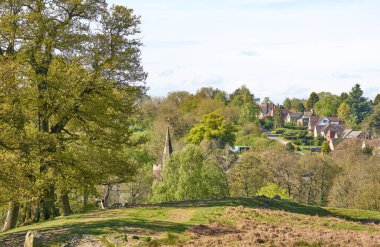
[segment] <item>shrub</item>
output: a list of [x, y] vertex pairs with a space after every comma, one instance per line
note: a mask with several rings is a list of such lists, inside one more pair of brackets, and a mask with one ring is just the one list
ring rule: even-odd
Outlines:
[[262, 133], [261, 136], [261, 138], [267, 138], [267, 134], [266, 133]]
[[273, 131], [275, 134], [282, 134], [288, 130], [285, 128], [278, 128]]
[[284, 199], [290, 199], [289, 195], [287, 194], [286, 189], [281, 187], [274, 183], [268, 183], [268, 184], [260, 189], [257, 193], [258, 196], [265, 196], [271, 198], [276, 197], [274, 196], [279, 196]]
[[295, 149], [294, 145], [290, 142], [289, 141], [286, 145], [286, 149], [291, 152], [293, 152]]

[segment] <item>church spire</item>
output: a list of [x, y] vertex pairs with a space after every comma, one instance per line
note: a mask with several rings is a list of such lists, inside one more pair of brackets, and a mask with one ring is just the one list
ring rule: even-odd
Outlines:
[[172, 155], [173, 151], [171, 140], [169, 126], [167, 128], [167, 132], [166, 136], [165, 145], [164, 149], [163, 154], [162, 164], [164, 164], [166, 159]]

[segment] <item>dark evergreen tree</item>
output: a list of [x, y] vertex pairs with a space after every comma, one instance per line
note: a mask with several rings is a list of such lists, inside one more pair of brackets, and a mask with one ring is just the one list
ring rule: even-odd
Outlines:
[[374, 105], [376, 105], [380, 104], [380, 94], [377, 94], [374, 100]]
[[278, 128], [283, 127], [285, 123], [283, 114], [281, 108], [277, 106], [278, 107], [275, 107], [273, 115], [274, 127], [274, 128]]
[[309, 99], [307, 100], [306, 105], [308, 110], [312, 109], [314, 106], [319, 100], [319, 96], [314, 92], [313, 91], [310, 95]]
[[348, 105], [349, 105], [351, 110], [350, 117], [350, 122], [354, 124], [360, 124], [371, 112], [371, 108], [368, 99], [365, 97], [363, 97], [363, 92], [359, 84], [356, 84], [352, 89], [349, 94], [349, 98], [347, 100]]

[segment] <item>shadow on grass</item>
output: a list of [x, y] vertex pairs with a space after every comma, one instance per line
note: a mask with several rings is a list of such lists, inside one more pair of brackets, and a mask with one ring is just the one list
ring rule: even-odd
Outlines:
[[[143, 234], [147, 232], [153, 232], [157, 234], [166, 232], [177, 233], [183, 233], [190, 225], [181, 223], [174, 223], [166, 221], [137, 219], [136, 220], [114, 219], [102, 221], [66, 224], [58, 226], [50, 227], [38, 230], [44, 237], [44, 242], [47, 243], [66, 242], [71, 240], [75, 236], [80, 237], [84, 235], [88, 235], [99, 236], [111, 233], [124, 234], [131, 234], [136, 235]], [[21, 232], [13, 234], [7, 235], [0, 239], [0, 246], [17, 246], [13, 244], [22, 243], [26, 232]], [[136, 231], [131, 230], [129, 229], [136, 229]]]
[[190, 201], [168, 202], [156, 204], [147, 204], [131, 206], [132, 207], [175, 207], [179, 208], [198, 207], [221, 207], [238, 206], [242, 206], [250, 208], [264, 208], [276, 210], [280, 210], [293, 213], [308, 215], [312, 216], [329, 217], [335, 217], [343, 219], [349, 221], [365, 223], [373, 223], [380, 224], [380, 220], [367, 218], [368, 219], [360, 219], [356, 218], [346, 215], [333, 212], [321, 207], [317, 206], [302, 204], [288, 200], [265, 198], [267, 197], [258, 197], [248, 198], [238, 197], [236, 198], [229, 198], [209, 200], [196, 200]]

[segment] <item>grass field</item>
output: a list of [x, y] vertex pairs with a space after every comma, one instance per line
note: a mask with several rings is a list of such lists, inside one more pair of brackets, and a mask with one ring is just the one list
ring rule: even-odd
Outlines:
[[254, 246], [258, 245], [267, 246], [380, 246], [380, 212], [348, 209], [323, 208], [304, 205], [284, 200], [277, 200], [265, 198], [229, 198], [218, 200], [194, 201], [139, 206], [128, 208], [90, 212], [86, 214], [74, 215], [67, 217], [59, 217], [54, 220], [28, 226], [21, 227], [5, 233], [0, 233], [0, 246], [22, 246], [23, 239], [27, 230], [36, 230], [41, 233], [45, 246], [61, 246], [66, 243], [66, 246], [127, 246], [150, 246], [173, 245], [196, 246]]

